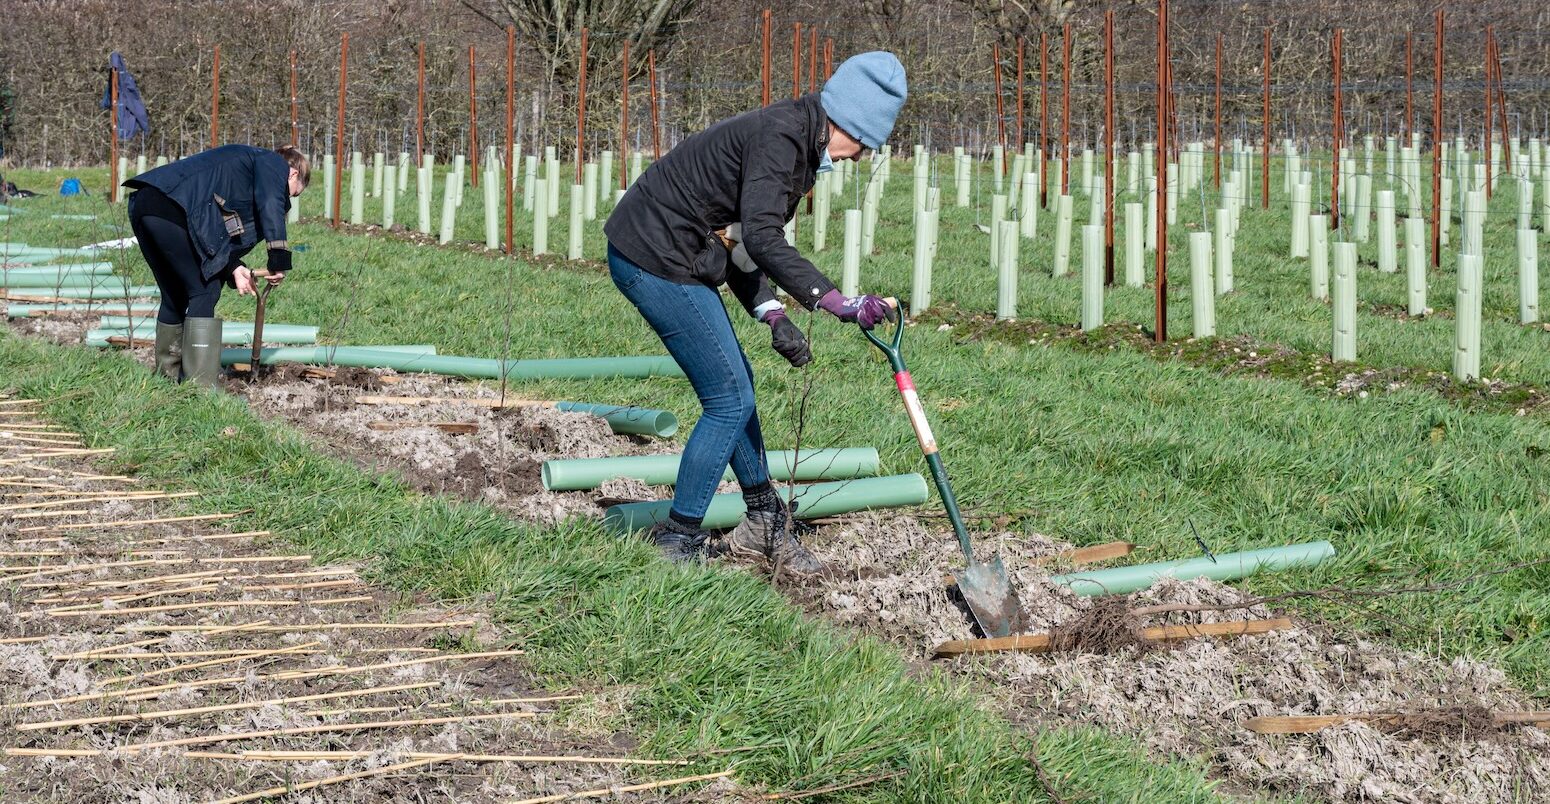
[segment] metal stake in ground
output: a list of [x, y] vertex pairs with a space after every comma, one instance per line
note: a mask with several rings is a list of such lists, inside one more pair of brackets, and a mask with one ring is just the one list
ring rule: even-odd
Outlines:
[[[968, 565], [962, 572], [956, 573], [957, 584], [982, 632], [988, 637], [1003, 637], [1026, 629], [1026, 618], [1000, 557], [995, 555], [987, 562], [978, 562], [939, 454], [937, 444], [901, 352], [904, 324], [900, 315], [890, 342], [882, 340], [870, 330], [862, 330], [867, 339], [887, 356], [905, 404], [906, 411]], [[898, 308], [897, 300], [889, 299], [890, 305]]]

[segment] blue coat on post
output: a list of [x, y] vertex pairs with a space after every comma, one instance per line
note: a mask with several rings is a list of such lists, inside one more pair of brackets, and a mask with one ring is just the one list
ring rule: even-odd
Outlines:
[[286, 237], [286, 218], [291, 202], [288, 180], [290, 167], [285, 158], [277, 152], [247, 145], [233, 144], [214, 148], [154, 169], [124, 181], [123, 186], [133, 188], [153, 187], [164, 193], [186, 212], [191, 240], [204, 257], [200, 271], [207, 280], [220, 274], [254, 247], [261, 239], [266, 242], [270, 270], [288, 270], [291, 262]]

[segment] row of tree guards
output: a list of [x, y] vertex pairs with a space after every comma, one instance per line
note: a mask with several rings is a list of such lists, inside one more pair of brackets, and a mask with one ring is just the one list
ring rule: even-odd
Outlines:
[[[1172, 71], [1169, 0], [1158, 0], [1156, 39], [1156, 150], [1165, 157], [1152, 160], [1156, 198], [1151, 211], [1159, 243], [1168, 243], [1165, 213], [1168, 165], [1178, 163], [1181, 139]], [[1040, 94], [1039, 129], [1035, 143], [1039, 154], [1058, 153], [1060, 195], [1069, 195], [1073, 148], [1071, 144], [1072, 28], [1069, 22], [1061, 29], [1062, 111], [1058, 150], [1052, 148], [1049, 121], [1049, 34], [1041, 33], [1038, 40]], [[1102, 269], [1104, 285], [1114, 284], [1115, 261], [1114, 166], [1115, 145], [1114, 14], [1103, 15], [1104, 123], [1100, 151], [1103, 155]], [[1442, 241], [1441, 186], [1445, 11], [1434, 11], [1433, 155], [1430, 259], [1438, 268]], [[1485, 31], [1485, 74], [1484, 89], [1486, 193], [1494, 186], [1492, 148], [1499, 123], [1504, 148], [1508, 140], [1506, 100], [1494, 28]], [[1332, 119], [1328, 226], [1340, 227], [1341, 153], [1346, 145], [1343, 105], [1343, 32], [1336, 28], [1331, 34]], [[1263, 32], [1262, 128], [1259, 202], [1268, 209], [1270, 182], [1273, 54], [1271, 30]], [[585, 183], [587, 56], [589, 30], [582, 29], [575, 153], [576, 186]], [[507, 28], [506, 175], [516, 172], [515, 109], [515, 28]], [[1222, 38], [1217, 36], [1212, 173], [1214, 186], [1222, 187], [1222, 148], [1226, 141], [1222, 118]], [[1156, 249], [1153, 271], [1155, 295], [1154, 337], [1160, 342], [1167, 339], [1167, 247]], [[1001, 42], [992, 42], [998, 150], [1007, 151], [1009, 119], [1004, 109]], [[1026, 143], [1024, 120], [1026, 38], [1016, 39], [1015, 124], [1013, 136]], [[766, 8], [761, 17], [763, 101], [773, 102], [772, 12]], [[629, 157], [629, 49], [623, 44], [622, 98], [617, 150], [621, 164]], [[420, 43], [415, 134], [417, 164], [425, 166], [424, 42]], [[345, 138], [349, 33], [341, 35], [336, 145]], [[1406, 35], [1406, 97], [1402, 131], [1414, 136], [1414, 35]], [[647, 51], [653, 157], [660, 158], [661, 144], [654, 52]], [[792, 97], [803, 93], [803, 24], [795, 23], [792, 38]], [[807, 91], [818, 88], [818, 31], [810, 26], [807, 33]], [[211, 144], [219, 143], [219, 50], [216, 46], [212, 84]], [[505, 183], [504, 249], [514, 249], [513, 220], [515, 181]], [[469, 180], [477, 188], [480, 178], [477, 122], [469, 127]], [[298, 144], [296, 58], [291, 52], [291, 144]], [[469, 48], [469, 119], [478, 121], [474, 48]], [[821, 50], [825, 80], [832, 71], [833, 41], [825, 37]], [[334, 226], [341, 224], [341, 193], [333, 192], [328, 213]], [[115, 188], [121, 171], [116, 140], [110, 135], [113, 152], [109, 167]], [[329, 161], [335, 189], [342, 185], [343, 158]], [[1049, 209], [1047, 182], [1039, 192], [1039, 207]], [[552, 205], [558, 182], [552, 173], [546, 179]], [[621, 168], [618, 187], [625, 189], [629, 178]], [[117, 74], [113, 73], [110, 90], [116, 100]], [[1008, 171], [1012, 166], [1002, 159], [997, 170]], [[117, 103], [112, 103], [115, 131]]]

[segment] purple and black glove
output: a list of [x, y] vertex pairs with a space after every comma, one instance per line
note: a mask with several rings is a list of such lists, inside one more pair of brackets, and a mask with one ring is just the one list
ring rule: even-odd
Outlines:
[[772, 333], [772, 347], [794, 367], [804, 366], [811, 361], [812, 355], [807, 339], [799, 327], [793, 323], [782, 310], [773, 310], [764, 315], [763, 321], [770, 326]]
[[874, 295], [845, 296], [837, 289], [832, 289], [820, 299], [818, 306], [843, 321], [857, 323], [864, 329], [871, 329], [883, 320], [895, 321], [896, 314], [893, 308], [882, 298]]

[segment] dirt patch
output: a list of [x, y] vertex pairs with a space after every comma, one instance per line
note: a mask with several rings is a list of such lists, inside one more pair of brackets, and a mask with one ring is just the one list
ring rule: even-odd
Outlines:
[[63, 313], [47, 316], [31, 316], [22, 318], [8, 319], [11, 330], [18, 334], [38, 337], [57, 344], [68, 345], [81, 344], [87, 331], [95, 327], [103, 314], [113, 314], [110, 310], [102, 313]]
[[[1276, 613], [1262, 607], [1218, 613], [1172, 614], [1136, 622], [1119, 608], [1166, 603], [1225, 604], [1244, 600], [1236, 589], [1209, 581], [1169, 582], [1127, 598], [1085, 599], [1047, 581], [1050, 572], [1066, 568], [1048, 559], [1066, 546], [1041, 536], [1000, 533], [977, 539], [977, 549], [1002, 555], [1034, 630], [1047, 630], [1083, 649], [1046, 654], [993, 654], [939, 665], [984, 683], [989, 694], [1008, 701], [1008, 718], [1032, 725], [1093, 725], [1137, 738], [1162, 757], [1179, 754], [1205, 757], [1216, 775], [1232, 784], [1326, 801], [1486, 802], [1524, 800], [1522, 792], [1550, 786], [1550, 735], [1538, 728], [1480, 729], [1480, 711], [1520, 711], [1534, 707], [1497, 669], [1461, 658], [1450, 662], [1307, 626], [1253, 637], [1192, 641], [1166, 646], [1135, 646], [1136, 626], [1267, 618]], [[924, 528], [913, 517], [868, 515], [808, 535], [807, 544], [830, 565], [830, 577], [802, 585], [781, 578], [782, 589], [812, 612], [902, 645], [923, 663], [941, 641], [978, 637], [966, 611], [942, 576], [964, 563], [951, 531]], [[1309, 735], [1257, 735], [1243, 726], [1253, 716], [1395, 711], [1411, 713], [1392, 724], [1349, 723]]]
[[[331, 378], [310, 377], [304, 372], [269, 375], [256, 382], [228, 381], [227, 389], [246, 397], [258, 413], [280, 417], [316, 436], [363, 467], [394, 472], [420, 490], [483, 501], [527, 519], [551, 524], [572, 516], [600, 516], [599, 500], [623, 491], [649, 498], [659, 496], [641, 484], [611, 483], [596, 492], [546, 492], [541, 485], [541, 464], [550, 458], [581, 458], [661, 452], [662, 446], [637, 437], [615, 435], [603, 419], [584, 414], [562, 412], [536, 405], [497, 409], [471, 401], [498, 398], [496, 390], [428, 375], [400, 375], [384, 371], [339, 369]], [[465, 398], [471, 403], [443, 402], [427, 405], [380, 405], [356, 403], [360, 391], [386, 389], [394, 396]], [[442, 422], [476, 425], [475, 433], [453, 433], [431, 425]]]

